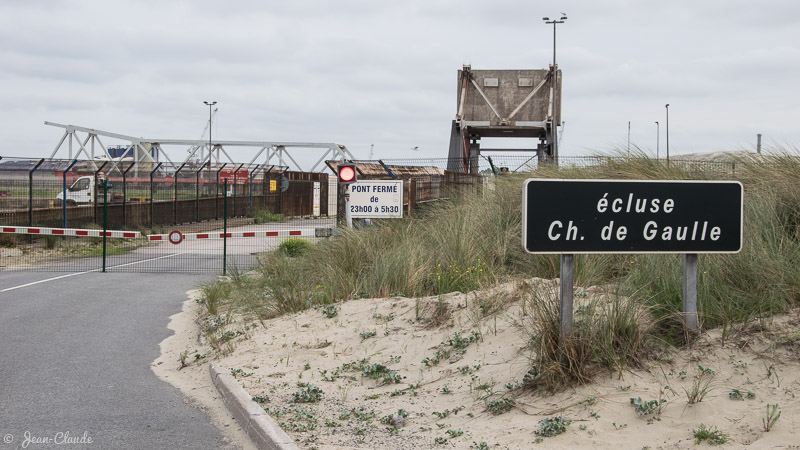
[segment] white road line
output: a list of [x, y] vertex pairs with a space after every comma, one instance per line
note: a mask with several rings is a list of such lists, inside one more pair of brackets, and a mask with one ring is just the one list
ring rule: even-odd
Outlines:
[[57, 280], [65, 278], [84, 274], [99, 271], [100, 269], [95, 270], [82, 272], [73, 273], [69, 274], [38, 281], [0, 290], [0, 293], [11, 291], [43, 283]]
[[121, 264], [108, 267], [107, 268], [107, 269], [120, 267], [124, 267], [157, 260], [164, 259], [172, 257], [183, 254], [185, 253], [174, 253], [168, 255], [152, 258], [145, 260], [137, 261], [129, 263]]
[[[103, 269], [94, 269], [94, 270], [72, 273], [47, 279], [37, 281], [21, 285], [0, 290], [0, 293], [11, 291], [39, 284], [84, 274], [96, 272], [99, 272]], [[167, 258], [179, 255], [180, 253], [175, 253], [169, 255], [123, 264], [107, 267], [107, 269], [129, 266], [143, 263]]]

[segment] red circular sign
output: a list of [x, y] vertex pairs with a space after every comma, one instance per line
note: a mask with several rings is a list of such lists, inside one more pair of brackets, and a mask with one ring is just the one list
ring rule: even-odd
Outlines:
[[175, 231], [171, 231], [168, 236], [168, 240], [173, 244], [177, 244], [181, 243], [184, 238], [183, 234], [180, 231], [176, 230]]
[[348, 182], [352, 181], [355, 177], [355, 172], [353, 168], [349, 166], [344, 166], [346, 167], [342, 167], [339, 171], [339, 178], [340, 178], [342, 182]]

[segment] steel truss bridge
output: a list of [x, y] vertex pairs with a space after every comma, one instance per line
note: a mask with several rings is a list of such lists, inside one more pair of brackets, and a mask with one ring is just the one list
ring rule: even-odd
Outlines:
[[[73, 160], [83, 156], [97, 169], [96, 162], [108, 161], [113, 163], [108, 170], [113, 171], [123, 161], [133, 163], [137, 172], [139, 166], [148, 171], [155, 165], [161, 165], [167, 170], [173, 169], [178, 171], [185, 165], [193, 161], [201, 165], [238, 164], [242, 161], [234, 161], [227, 149], [236, 148], [249, 149], [254, 155], [247, 165], [266, 166], [274, 163], [279, 166], [287, 166], [290, 160], [301, 172], [303, 167], [292, 157], [291, 151], [315, 150], [324, 152], [308, 172], [313, 172], [319, 167], [324, 167], [323, 160], [354, 160], [353, 156], [344, 145], [332, 143], [290, 142], [276, 141], [212, 141], [196, 139], [185, 140], [177, 139], [155, 139], [136, 137], [79, 126], [44, 122], [47, 125], [64, 129], [64, 133], [48, 159], [53, 160], [66, 147], [69, 159]], [[106, 138], [124, 142], [126, 147], [124, 154], [131, 153], [132, 158], [113, 157], [101, 138]], [[174, 155], [188, 155], [180, 158]]]

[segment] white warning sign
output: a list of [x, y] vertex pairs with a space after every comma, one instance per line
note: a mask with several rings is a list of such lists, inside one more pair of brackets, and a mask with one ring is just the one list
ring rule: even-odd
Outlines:
[[350, 193], [350, 212], [352, 218], [402, 218], [403, 214], [403, 184], [402, 180], [393, 180], [389, 181], [359, 181], [348, 186]]

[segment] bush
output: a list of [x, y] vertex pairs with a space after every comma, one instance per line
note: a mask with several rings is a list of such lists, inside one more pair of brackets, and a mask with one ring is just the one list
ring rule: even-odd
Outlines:
[[296, 257], [300, 256], [304, 254], [311, 248], [313, 244], [309, 241], [305, 239], [299, 238], [290, 238], [285, 240], [279, 244], [279, 249], [283, 252], [290, 257]]

